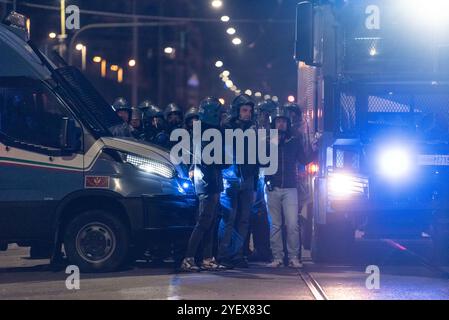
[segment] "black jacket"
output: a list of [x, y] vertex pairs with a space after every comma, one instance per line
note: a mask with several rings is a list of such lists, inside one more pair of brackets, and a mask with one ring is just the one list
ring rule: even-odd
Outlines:
[[[259, 171], [259, 164], [248, 164], [248, 147], [245, 142], [245, 159], [244, 164], [236, 164], [236, 153], [235, 144], [233, 147], [233, 154], [234, 158], [233, 161], [233, 165], [231, 166], [223, 172], [223, 176], [231, 185], [236, 184], [240, 184], [247, 180], [252, 180], [255, 191], [258, 179]], [[232, 119], [224, 125], [224, 129], [229, 129], [236, 130], [234, 129], [251, 130], [256, 130], [255, 126], [248, 123], [241, 122], [237, 119]], [[256, 132], [256, 138], [257, 136], [257, 130]], [[256, 159], [257, 162], [257, 156]]]
[[280, 142], [278, 150], [278, 169], [275, 175], [267, 176], [266, 175], [265, 180], [270, 182], [273, 187], [284, 188], [297, 188], [297, 164], [299, 163], [305, 165], [313, 161], [315, 154], [306, 154], [301, 140], [296, 137], [289, 137]]
[[[203, 194], [210, 194], [221, 193], [223, 190], [223, 179], [222, 170], [228, 167], [224, 164], [224, 159], [222, 159], [222, 164], [206, 164], [202, 162], [199, 164], [192, 164], [190, 168], [191, 171], [194, 170], [194, 183], [196, 192], [198, 195]], [[202, 124], [202, 132], [210, 128], [206, 124]], [[207, 143], [201, 142], [201, 152], [203, 152], [204, 147]], [[193, 140], [192, 143], [192, 152], [194, 152], [193, 147]], [[224, 146], [221, 147], [224, 149]], [[224, 154], [223, 149], [222, 152]]]

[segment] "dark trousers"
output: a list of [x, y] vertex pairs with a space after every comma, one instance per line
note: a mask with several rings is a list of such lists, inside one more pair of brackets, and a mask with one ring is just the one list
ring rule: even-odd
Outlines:
[[254, 207], [250, 219], [250, 226], [249, 233], [247, 239], [247, 244], [244, 246], [249, 254], [249, 248], [250, 234], [253, 238], [254, 252], [259, 259], [266, 260], [271, 258], [270, 237], [270, 223], [268, 214], [266, 209], [261, 209], [254, 212]]
[[226, 261], [237, 260], [243, 258], [245, 241], [248, 235], [251, 210], [253, 203], [254, 184], [251, 178], [242, 184], [232, 184], [222, 193], [220, 198], [222, 210], [222, 229], [221, 236], [219, 240], [218, 257], [221, 261]]
[[207, 195], [199, 195], [199, 213], [197, 222], [191, 235], [189, 241], [186, 254], [186, 257], [195, 257], [199, 247], [202, 243], [203, 251], [202, 258], [213, 258], [214, 239], [216, 232], [216, 223], [219, 201], [219, 193], [215, 194]]

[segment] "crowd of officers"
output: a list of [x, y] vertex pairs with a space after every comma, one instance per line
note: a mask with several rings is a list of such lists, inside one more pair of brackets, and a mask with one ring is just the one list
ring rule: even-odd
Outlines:
[[[243, 94], [236, 97], [228, 108], [217, 99], [209, 97], [203, 100], [198, 108], [192, 107], [185, 113], [176, 104], [172, 103], [162, 110], [149, 101], [144, 101], [137, 107], [131, 107], [124, 98], [118, 98], [113, 104], [114, 111], [125, 121], [123, 125], [112, 133], [117, 136], [131, 136], [169, 149], [178, 142], [169, 140], [172, 130], [183, 128], [192, 132], [194, 121], [201, 121], [201, 131], [213, 128], [220, 130], [231, 129], [254, 130], [257, 135], [258, 129], [278, 129], [278, 139], [274, 142], [278, 147], [278, 171], [270, 176], [265, 176], [263, 166], [246, 161], [242, 164], [234, 161], [232, 165], [198, 163], [190, 167], [191, 178], [200, 202], [197, 221], [188, 243], [185, 256], [179, 270], [188, 272], [211, 271], [239, 268], [248, 268], [248, 261], [265, 261], [269, 267], [277, 268], [285, 265], [294, 268], [302, 268], [299, 218], [304, 188], [300, 185], [301, 181], [298, 177], [301, 168], [313, 160], [316, 147], [308, 142], [306, 126], [300, 106], [294, 103], [280, 105], [272, 100], [266, 100], [256, 104], [250, 96]], [[253, 246], [249, 245], [251, 238]]]

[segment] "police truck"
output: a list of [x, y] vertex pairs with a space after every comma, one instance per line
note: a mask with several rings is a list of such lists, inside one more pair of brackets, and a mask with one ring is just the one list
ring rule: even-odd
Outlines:
[[446, 261], [449, 253], [449, 5], [449, 1], [439, 0], [420, 1], [416, 0], [318, 0], [298, 3], [295, 53], [298, 69], [298, 99], [315, 133], [320, 136], [318, 171], [310, 188], [311, 195], [307, 213], [308, 236], [303, 243], [312, 250], [312, 257], [317, 261], [346, 258], [353, 251], [355, 239], [385, 240], [410, 239], [428, 241], [433, 244], [433, 257], [438, 261]]

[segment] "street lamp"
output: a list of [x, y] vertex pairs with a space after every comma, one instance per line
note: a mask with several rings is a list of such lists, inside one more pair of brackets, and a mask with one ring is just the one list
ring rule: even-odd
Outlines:
[[234, 35], [236, 33], [236, 29], [232, 27], [228, 28], [226, 32], [230, 35]]
[[171, 47], [167, 47], [164, 49], [164, 53], [168, 54], [169, 55], [173, 54], [174, 50], [175, 49]]
[[101, 75], [104, 79], [106, 77], [107, 73], [107, 62], [104, 58], [101, 62]]
[[57, 36], [58, 35], [54, 32], [50, 32], [52, 33], [49, 33], [49, 38], [51, 39], [55, 39]]
[[229, 22], [230, 21], [230, 17], [228, 16], [222, 16], [221, 19], [222, 22]]
[[224, 63], [222, 61], [218, 60], [219, 61], [216, 61], [215, 65], [218, 69], [219, 68], [223, 67]]
[[135, 67], [136, 65], [136, 60], [134, 59], [130, 59], [128, 63], [129, 67]]
[[93, 62], [96, 63], [100, 63], [102, 60], [103, 59], [99, 56], [95, 56], [93, 59]]
[[216, 9], [218, 9], [222, 7], [223, 3], [221, 0], [214, 0], [211, 2], [211, 6]]
[[236, 44], [236, 46], [241, 44], [242, 42], [243, 41], [239, 38], [237, 37], [233, 39], [232, 42], [235, 46]]
[[123, 81], [123, 68], [119, 68], [117, 75], [117, 79], [118, 83], [122, 83]]
[[85, 71], [86, 69], [87, 63], [87, 47], [80, 43], [76, 45], [76, 49], [77, 51], [81, 51], [82, 59], [82, 70]]

